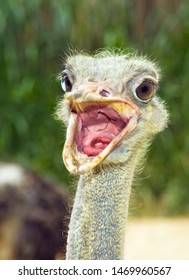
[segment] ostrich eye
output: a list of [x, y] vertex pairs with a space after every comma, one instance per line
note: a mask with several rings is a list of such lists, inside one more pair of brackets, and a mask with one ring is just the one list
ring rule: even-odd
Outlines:
[[144, 102], [147, 102], [148, 101], [153, 97], [155, 89], [155, 84], [151, 81], [144, 81], [136, 88], [135, 93], [137, 98]]
[[64, 75], [61, 80], [61, 86], [64, 92], [67, 92], [71, 91], [72, 88], [72, 84], [68, 76], [66, 75]]

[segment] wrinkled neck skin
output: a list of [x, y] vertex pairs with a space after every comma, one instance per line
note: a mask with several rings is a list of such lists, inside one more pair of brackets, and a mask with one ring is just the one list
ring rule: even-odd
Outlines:
[[121, 164], [110, 166], [100, 166], [88, 173], [80, 177], [72, 213], [69, 229], [67, 251], [67, 259], [78, 260], [116, 260], [123, 259], [124, 249], [124, 241], [126, 222], [128, 213], [128, 209], [131, 186], [134, 170], [134, 162], [129, 162], [128, 166]]

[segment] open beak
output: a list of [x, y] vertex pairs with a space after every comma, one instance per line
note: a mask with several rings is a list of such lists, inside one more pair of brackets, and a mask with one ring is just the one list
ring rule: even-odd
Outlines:
[[69, 124], [68, 124], [66, 140], [63, 151], [63, 159], [66, 166], [70, 173], [80, 175], [90, 171], [93, 168], [102, 162], [112, 151], [116, 149], [129, 134], [135, 129], [140, 112], [139, 108], [135, 104], [128, 100], [122, 98], [97, 96], [92, 92], [88, 93], [83, 99], [79, 98], [75, 98], [73, 93], [70, 92], [65, 95], [65, 99], [69, 100], [70, 112]]

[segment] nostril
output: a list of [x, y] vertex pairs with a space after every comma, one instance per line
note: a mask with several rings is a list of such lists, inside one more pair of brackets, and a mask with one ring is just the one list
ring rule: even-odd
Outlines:
[[104, 97], [109, 97], [110, 95], [110, 93], [108, 91], [104, 90], [102, 90], [99, 94]]

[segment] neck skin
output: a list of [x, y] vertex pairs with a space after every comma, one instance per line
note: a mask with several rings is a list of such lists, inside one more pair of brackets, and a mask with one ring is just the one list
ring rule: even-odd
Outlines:
[[67, 253], [67, 259], [84, 260], [112, 260], [123, 259], [124, 249], [124, 240], [130, 193], [134, 169], [130, 161], [129, 166], [118, 165], [110, 166], [98, 167], [92, 171], [80, 177], [70, 222], [68, 238]]

